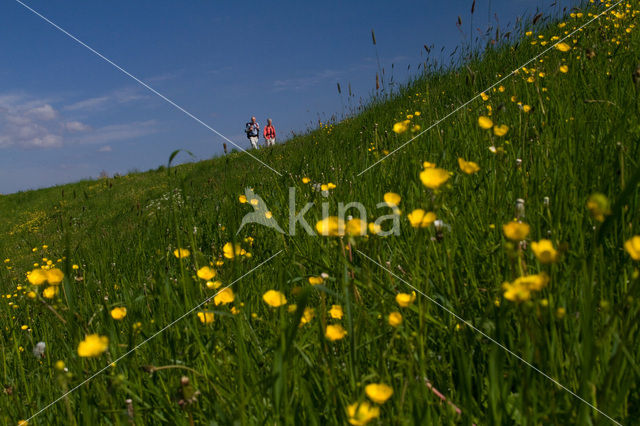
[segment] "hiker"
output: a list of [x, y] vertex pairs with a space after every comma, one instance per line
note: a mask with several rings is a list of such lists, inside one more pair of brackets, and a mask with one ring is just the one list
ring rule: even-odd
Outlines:
[[259, 125], [256, 121], [256, 117], [251, 117], [251, 121], [246, 124], [245, 131], [250, 142], [253, 148], [256, 149], [258, 148], [259, 131], [260, 129]]
[[276, 136], [275, 129], [272, 124], [272, 118], [271, 120], [269, 117], [267, 126], [264, 128], [263, 133], [265, 140], [266, 146], [273, 146], [275, 143], [275, 138]]

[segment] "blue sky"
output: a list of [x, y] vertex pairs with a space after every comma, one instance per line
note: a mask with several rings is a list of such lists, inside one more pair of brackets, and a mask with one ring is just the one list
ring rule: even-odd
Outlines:
[[[393, 63], [394, 80], [404, 82], [425, 59], [424, 44], [436, 46], [431, 56], [439, 59], [442, 46], [449, 52], [469, 38], [471, 0], [386, 2], [368, 1], [278, 2], [138, 1], [21, 0], [244, 148], [250, 147], [242, 129], [251, 115], [255, 115], [262, 126], [271, 116], [281, 141], [293, 132], [301, 132], [332, 114], [341, 115], [374, 92], [377, 61], [370, 30], [375, 29], [377, 53], [388, 77]], [[199, 160], [221, 154], [223, 140], [80, 45], [13, 0], [0, 2], [0, 194], [49, 186], [97, 176], [104, 170], [110, 174], [154, 168], [166, 162], [172, 150], [189, 149]], [[472, 27], [484, 30], [498, 18], [502, 29], [524, 14], [532, 15], [537, 10], [558, 11], [552, 0], [477, 0]], [[465, 37], [455, 26], [458, 15], [462, 18]], [[350, 101], [346, 95], [348, 84], [356, 96]], [[578, 1], [558, 0], [562, 7]], [[336, 82], [342, 84], [342, 96], [337, 93]]]

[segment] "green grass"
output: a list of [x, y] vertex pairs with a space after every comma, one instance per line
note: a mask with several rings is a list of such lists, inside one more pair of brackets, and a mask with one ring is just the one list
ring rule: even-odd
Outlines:
[[[377, 99], [358, 115], [253, 154], [283, 174], [278, 176], [243, 153], [233, 153], [221, 158], [110, 179], [83, 182], [0, 197], [0, 257], [10, 259], [0, 270], [0, 381], [5, 388], [0, 401], [1, 424], [13, 424], [32, 415], [150, 337], [156, 337], [31, 420], [33, 424], [346, 424], [347, 405], [366, 400], [364, 386], [374, 382], [388, 383], [395, 391], [372, 424], [612, 424], [609, 420], [471, 328], [472, 324], [615, 420], [630, 425], [640, 418], [639, 267], [623, 249], [623, 242], [640, 232], [638, 191], [640, 147], [638, 89], [633, 79], [640, 51], [636, 0], [617, 7], [625, 16], [606, 15], [566, 41], [574, 48], [566, 53], [553, 49], [538, 61], [503, 82], [504, 91], [490, 90], [487, 102], [478, 99], [359, 177], [360, 172], [412, 137], [412, 132], [394, 134], [392, 125], [419, 110], [410, 122], [425, 128], [547, 47], [539, 44], [589, 21], [591, 13], [538, 27], [514, 44], [498, 46], [452, 70], [438, 70], [419, 78], [393, 96]], [[339, 202], [359, 201], [366, 206], [370, 221], [391, 211], [375, 207], [387, 191], [402, 195], [401, 235], [385, 237], [309, 237], [298, 227], [296, 236], [282, 235], [259, 225], [248, 225], [235, 237], [243, 215], [253, 210], [237, 198], [249, 186], [266, 202], [280, 226], [287, 228], [289, 187], [295, 187], [298, 210], [309, 200], [316, 203], [305, 217], [312, 227], [321, 216], [321, 202], [328, 202], [334, 216]], [[195, 274], [198, 268], [211, 263], [224, 286], [233, 283], [234, 303], [198, 309], [215, 313], [214, 323], [204, 325], [193, 312], [160, 334], [156, 333], [213, 294]], [[25, 277], [45, 256], [66, 273], [57, 297], [43, 298], [44, 286], [32, 287]], [[551, 277], [548, 285], [520, 304], [503, 298], [502, 282], [544, 271]], [[516, 217], [516, 199], [525, 199], [524, 221], [532, 227], [526, 242], [520, 246], [507, 242], [501, 226]], [[427, 189], [418, 177], [425, 160], [454, 173], [440, 192]], [[109, 338], [108, 351], [95, 358], [78, 357], [77, 344], [93, 332]], [[562, 254], [555, 264], [540, 265], [531, 249], [531, 242], [549, 237]], [[434, 211], [447, 227], [413, 229], [405, 216], [416, 208]], [[592, 218], [585, 204], [594, 192], [604, 193], [614, 205], [604, 224]], [[397, 306], [395, 294], [412, 292], [404, 280], [470, 324], [465, 324], [420, 294], [407, 309]], [[266, 306], [261, 297], [269, 289], [281, 290], [297, 311]], [[499, 138], [476, 124], [490, 105], [493, 123], [509, 125], [509, 133]], [[222, 246], [235, 240], [253, 256], [224, 259]], [[340, 323], [349, 333], [334, 343], [324, 338], [325, 325]], [[481, 170], [472, 176], [459, 172], [458, 156], [479, 163]], [[312, 183], [336, 183], [327, 199], [312, 188]], [[315, 318], [298, 328], [303, 307], [315, 308]], [[108, 312], [117, 305], [128, 308], [123, 321], [113, 320]], [[388, 314], [401, 311], [404, 321], [397, 329], [387, 323]], [[39, 340], [47, 343], [46, 356], [38, 360], [31, 351]], [[344, 318], [332, 319], [327, 312], [335, 303], [343, 306]], [[192, 255], [179, 261], [172, 253], [178, 247], [188, 248]], [[321, 286], [309, 286], [308, 277], [329, 274]], [[488, 151], [491, 145], [504, 148], [504, 155]], [[55, 369], [57, 360], [64, 361], [68, 372]], [[198, 390], [197, 399], [180, 405]], [[533, 107], [525, 113], [517, 102]], [[443, 403], [432, 387], [452, 404]], [[379, 267], [359, 251], [389, 269]]]

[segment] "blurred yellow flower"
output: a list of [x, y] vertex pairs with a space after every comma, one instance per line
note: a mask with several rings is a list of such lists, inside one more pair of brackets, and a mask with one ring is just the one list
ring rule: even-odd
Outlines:
[[407, 215], [407, 216], [411, 224], [411, 226], [415, 228], [422, 227], [422, 228], [430, 226], [436, 219], [435, 213], [431, 212], [426, 212], [422, 209], [416, 209]]
[[632, 259], [637, 261], [640, 260], [640, 235], [635, 235], [624, 243], [624, 247], [627, 252], [631, 257]]
[[64, 277], [64, 273], [59, 269], [58, 268], [54, 268], [46, 271], [47, 281], [52, 285], [59, 285], [62, 281]]
[[503, 124], [501, 125], [496, 125], [493, 130], [495, 135], [499, 137], [503, 136], [508, 132], [509, 128], [507, 125]]
[[344, 235], [344, 228], [345, 228], [343, 220], [338, 218], [337, 216], [331, 216], [316, 222], [316, 229], [319, 234], [325, 236], [340, 236]]
[[338, 324], [334, 324], [336, 325], [327, 325], [325, 332], [325, 338], [331, 341], [334, 341], [339, 340], [345, 337], [347, 333], [345, 329], [340, 325]]
[[312, 321], [315, 316], [315, 309], [308, 307], [306, 307], [300, 319], [300, 324], [298, 325], [302, 326]]
[[381, 226], [380, 225], [375, 223], [376, 222], [370, 222], [368, 225], [368, 229], [371, 234], [378, 235], [382, 230]]
[[483, 129], [487, 130], [493, 127], [493, 123], [491, 119], [488, 117], [484, 116], [480, 116], [478, 119], [478, 125]]
[[230, 242], [227, 242], [223, 247], [223, 256], [229, 259], [233, 259], [236, 256], [240, 255], [242, 253], [242, 249], [240, 245], [236, 243], [237, 244], [234, 244]]
[[388, 317], [388, 323], [393, 327], [397, 327], [402, 323], [403, 319], [402, 315], [400, 312], [394, 311], [396, 312], [391, 312]]
[[216, 281], [207, 281], [206, 284], [207, 288], [210, 289], [216, 289], [222, 286], [222, 282], [218, 280]]
[[504, 234], [507, 238], [511, 240], [516, 241], [524, 240], [528, 235], [530, 231], [530, 227], [527, 223], [512, 221], [503, 225], [503, 230]]
[[438, 168], [427, 168], [420, 173], [420, 178], [423, 184], [428, 188], [433, 189], [437, 189], [443, 184], [450, 178], [450, 174], [446, 170]]
[[214, 313], [212, 312], [198, 312], [197, 315], [201, 323], [205, 324], [209, 324], [213, 322], [214, 320]]
[[188, 249], [178, 248], [179, 249], [175, 249], [173, 253], [176, 258], [185, 258], [189, 256], [190, 255], [190, 251]]
[[393, 395], [393, 391], [392, 387], [383, 383], [370, 383], [365, 388], [365, 392], [368, 397], [374, 402], [378, 404], [383, 404]]
[[467, 161], [462, 158], [458, 158], [458, 163], [460, 168], [464, 173], [469, 174], [473, 174], [479, 171], [481, 169], [480, 168], [477, 163], [471, 161]]
[[437, 164], [426, 161], [424, 162], [423, 163], [423, 168], [435, 168]]
[[334, 319], [342, 319], [344, 314], [341, 305], [332, 305], [331, 309], [329, 311], [329, 315]]
[[396, 206], [399, 205], [400, 201], [401, 201], [401, 197], [398, 193], [388, 192], [384, 194], [384, 200], [387, 204]]
[[361, 426], [365, 425], [375, 418], [379, 417], [380, 413], [380, 408], [376, 406], [372, 405], [369, 402], [365, 401], [361, 403], [355, 403], [348, 405], [347, 410], [348, 417], [348, 421], [351, 425], [356, 426]]
[[306, 184], [310, 182], [310, 179], [307, 177], [303, 177], [302, 180], [303, 184]]
[[547, 264], [556, 262], [558, 258], [558, 252], [553, 246], [552, 242], [547, 239], [543, 239], [537, 242], [532, 242], [531, 245], [532, 250], [539, 261], [544, 264]]
[[97, 334], [92, 334], [86, 336], [84, 340], [79, 343], [77, 350], [78, 355], [81, 357], [96, 357], [100, 355], [105, 352], [108, 348], [109, 340], [107, 336], [101, 336]]
[[312, 285], [318, 285], [323, 283], [323, 278], [320, 276], [310, 276], [308, 279], [309, 283]]
[[286, 304], [287, 300], [284, 294], [276, 290], [269, 290], [263, 294], [263, 299], [265, 303], [272, 307], [279, 307]]
[[28, 281], [32, 284], [37, 286], [42, 284], [47, 280], [47, 276], [46, 271], [43, 270], [39, 268], [33, 270], [27, 275]]
[[489, 98], [489, 97], [486, 93], [482, 92], [481, 91], [480, 95], [483, 101], [487, 101]]
[[405, 121], [395, 123], [393, 127], [393, 131], [398, 134], [400, 134], [406, 132], [410, 123], [410, 120], [403, 120]]
[[235, 298], [235, 296], [231, 288], [227, 287], [222, 290], [217, 294], [214, 297], [214, 303], [216, 306], [221, 305], [225, 305], [233, 302]]
[[351, 236], [360, 236], [366, 234], [367, 226], [366, 222], [358, 218], [354, 218], [347, 221], [345, 228], [346, 233]]
[[51, 299], [55, 297], [59, 292], [59, 290], [57, 286], [50, 286], [46, 288], [43, 291], [42, 295], [46, 298]]
[[508, 300], [515, 302], [520, 302], [529, 300], [531, 292], [529, 288], [525, 285], [521, 283], [511, 283], [505, 282], [502, 286], [504, 293], [504, 297]]
[[566, 43], [562, 42], [555, 45], [556, 49], [557, 49], [562, 52], [568, 52], [571, 48], [571, 46]]
[[563, 73], [567, 73], [569, 71], [569, 67], [566, 65], [562, 65], [559, 67], [559, 71]]
[[247, 203], [247, 199], [245, 195], [240, 195], [238, 198], [239, 202], [242, 203]]
[[416, 298], [416, 294], [414, 290], [411, 294], [403, 293], [398, 293], [396, 296], [396, 301], [400, 307], [404, 307], [405, 308], [409, 306], [414, 302]]
[[126, 316], [127, 312], [127, 311], [126, 307], [116, 307], [110, 311], [111, 317], [116, 320], [121, 320]]
[[206, 280], [210, 280], [216, 276], [216, 271], [209, 267], [210, 266], [205, 266], [197, 270], [197, 276], [201, 279]]
[[610, 205], [608, 198], [604, 195], [600, 193], [593, 193], [589, 198], [587, 202], [587, 208], [595, 219], [600, 222], [604, 221], [606, 216], [611, 214]]
[[526, 113], [527, 113], [531, 110], [531, 106], [525, 104], [525, 105], [522, 106], [522, 110]]

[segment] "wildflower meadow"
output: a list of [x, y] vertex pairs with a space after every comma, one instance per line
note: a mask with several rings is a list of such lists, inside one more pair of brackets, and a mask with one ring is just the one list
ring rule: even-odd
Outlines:
[[[591, 2], [554, 19], [522, 19], [518, 34], [499, 36], [481, 52], [471, 51], [452, 67], [425, 67], [407, 86], [375, 98], [342, 120], [329, 122], [279, 145], [251, 153], [235, 152], [205, 161], [175, 165], [176, 160], [189, 160], [189, 152], [176, 151], [156, 170], [0, 196], [0, 385], [0, 423], [10, 425], [183, 424], [187, 425], [266, 424], [465, 424], [640, 424], [640, 99], [640, 1]], [[242, 219], [257, 211], [264, 221]]]

